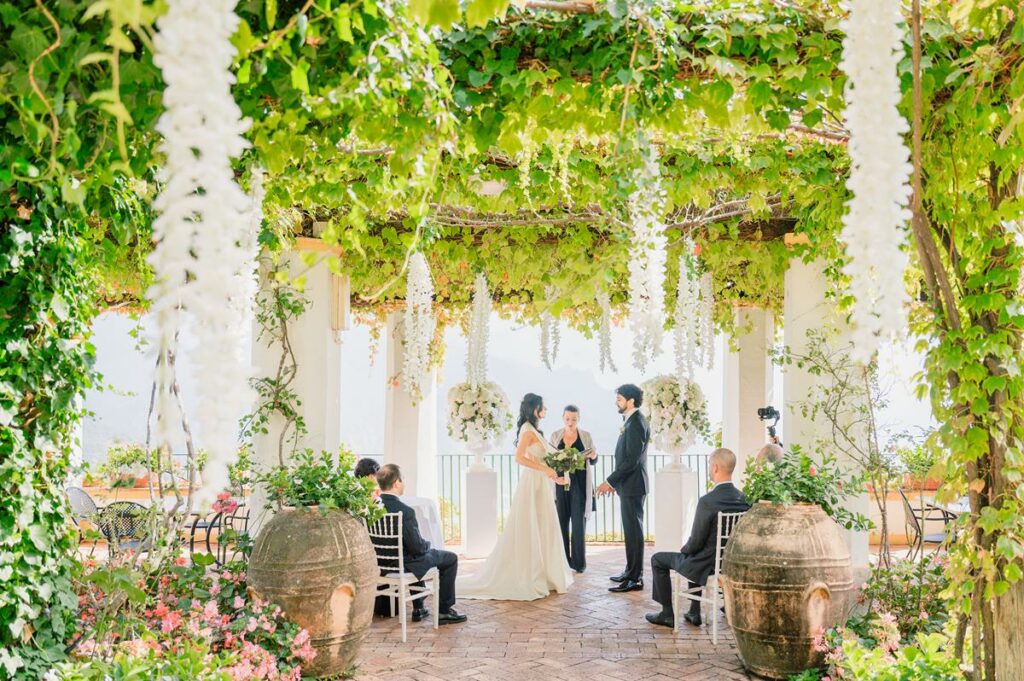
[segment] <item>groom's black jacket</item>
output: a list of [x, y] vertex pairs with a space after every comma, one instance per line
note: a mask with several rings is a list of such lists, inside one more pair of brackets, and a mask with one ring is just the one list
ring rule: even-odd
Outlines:
[[608, 484], [612, 486], [619, 496], [635, 496], [646, 495], [649, 490], [648, 474], [646, 464], [647, 451], [650, 438], [650, 428], [647, 420], [638, 409], [625, 422], [623, 430], [618, 439], [615, 452], [615, 469], [607, 479]]

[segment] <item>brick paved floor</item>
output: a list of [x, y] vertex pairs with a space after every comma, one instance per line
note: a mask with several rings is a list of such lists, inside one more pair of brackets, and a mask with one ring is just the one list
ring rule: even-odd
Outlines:
[[[483, 681], [581, 680], [592, 681], [709, 681], [756, 678], [745, 674], [735, 650], [734, 641], [722, 615], [717, 646], [712, 645], [708, 626], [697, 628], [684, 624], [678, 636], [670, 628], [652, 626], [644, 620], [644, 614], [659, 609], [650, 599], [649, 562], [646, 591], [626, 594], [608, 593], [608, 576], [620, 572], [624, 559], [622, 546], [588, 546], [588, 571], [577, 578], [568, 593], [532, 602], [459, 601], [455, 607], [470, 617], [466, 624], [442, 626], [435, 632], [430, 622], [409, 623], [408, 642], [402, 643], [398, 619], [376, 618], [362, 648], [357, 676], [360, 681], [432, 681], [440, 679], [467, 679]], [[460, 560], [460, 572], [470, 573], [479, 568], [483, 561]]]

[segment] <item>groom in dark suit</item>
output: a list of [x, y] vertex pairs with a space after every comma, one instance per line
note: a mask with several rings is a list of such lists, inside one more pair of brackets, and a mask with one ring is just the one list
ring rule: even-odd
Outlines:
[[617, 493], [620, 499], [621, 510], [626, 552], [626, 568], [621, 574], [609, 578], [618, 585], [609, 588], [613, 593], [643, 590], [644, 546], [643, 518], [645, 501], [649, 488], [646, 459], [650, 433], [648, 421], [639, 410], [643, 400], [643, 391], [634, 384], [625, 384], [616, 390], [616, 406], [624, 421], [615, 449], [615, 469], [597, 489], [598, 494]]
[[[698, 501], [689, 538], [679, 553], [661, 552], [654, 554], [651, 561], [653, 577], [652, 598], [661, 605], [661, 613], [648, 613], [645, 618], [653, 624], [674, 627], [674, 616], [669, 570], [675, 570], [687, 579], [690, 590], [705, 585], [709, 576], [713, 573], [718, 544], [718, 513], [744, 512], [750, 508], [742, 492], [733, 485], [732, 477], [736, 462], [736, 457], [732, 450], [721, 448], [714, 451], [709, 458], [709, 471], [714, 487]], [[701, 602], [691, 599], [689, 611], [684, 616], [685, 621], [696, 626], [701, 626]]]

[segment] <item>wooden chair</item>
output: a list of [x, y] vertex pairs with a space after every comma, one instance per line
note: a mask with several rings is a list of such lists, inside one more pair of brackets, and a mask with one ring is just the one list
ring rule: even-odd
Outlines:
[[439, 599], [439, 573], [437, 568], [431, 568], [420, 580], [413, 574], [405, 571], [404, 558], [402, 513], [389, 513], [368, 527], [369, 535], [375, 551], [380, 572], [377, 584], [377, 595], [390, 597], [391, 615], [395, 615], [396, 600], [398, 605], [398, 614], [400, 618], [403, 643], [407, 641], [407, 603], [430, 596], [434, 597], [433, 625], [435, 629], [439, 627], [439, 612], [437, 606]]
[[938, 533], [925, 533], [924, 529], [926, 521], [940, 520], [944, 522], [944, 527], [956, 519], [956, 514], [936, 506], [929, 504], [923, 509], [914, 507], [909, 500], [901, 487], [899, 492], [903, 502], [905, 514], [905, 530], [907, 535], [909, 547], [907, 559], [912, 561], [916, 555], [923, 555], [926, 544], [942, 545], [951, 534], [946, 530]]
[[713, 645], [718, 645], [718, 615], [723, 603], [719, 586], [719, 578], [725, 546], [743, 512], [726, 513], [719, 511], [717, 519], [717, 534], [718, 550], [715, 555], [714, 570], [707, 580], [706, 587], [687, 588], [687, 578], [675, 571], [671, 572], [672, 598], [675, 625], [673, 630], [678, 633], [682, 610], [681, 606], [683, 600], [697, 601], [710, 607], [710, 614]]

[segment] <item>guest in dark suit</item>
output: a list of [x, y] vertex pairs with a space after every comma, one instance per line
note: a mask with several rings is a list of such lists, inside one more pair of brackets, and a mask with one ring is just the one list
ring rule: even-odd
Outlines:
[[[394, 464], [384, 464], [377, 473], [377, 482], [381, 490], [380, 500], [389, 513], [402, 513], [404, 564], [404, 569], [421, 579], [431, 568], [438, 568], [440, 578], [438, 612], [439, 625], [466, 622], [467, 617], [452, 609], [455, 602], [455, 583], [459, 558], [453, 552], [431, 548], [430, 543], [421, 536], [414, 510], [399, 500], [404, 488], [399, 467]], [[415, 602], [412, 616], [413, 622], [429, 618], [429, 612], [423, 605], [423, 598]]]
[[[653, 575], [652, 598], [662, 606], [661, 613], [648, 613], [645, 618], [651, 623], [670, 627], [674, 626], [674, 617], [669, 570], [674, 570], [687, 579], [689, 588], [703, 587], [714, 570], [716, 552], [720, 549], [717, 545], [717, 520], [719, 512], [744, 512], [750, 508], [741, 491], [732, 484], [732, 477], [736, 463], [736, 456], [732, 451], [723, 448], [715, 450], [709, 458], [710, 476], [714, 483], [714, 488], [699, 499], [689, 539], [679, 553], [661, 552], [654, 554], [651, 561]], [[684, 620], [696, 626], [701, 626], [700, 602], [692, 599], [689, 612], [685, 613]]]
[[643, 391], [635, 385], [625, 384], [616, 390], [616, 407], [625, 420], [615, 449], [615, 469], [597, 489], [599, 495], [614, 493], [619, 495], [626, 552], [626, 569], [620, 574], [609, 578], [618, 584], [608, 590], [613, 593], [643, 590], [644, 546], [643, 518], [644, 504], [649, 487], [646, 459], [650, 435], [650, 428], [647, 420], [639, 411], [643, 398]]

